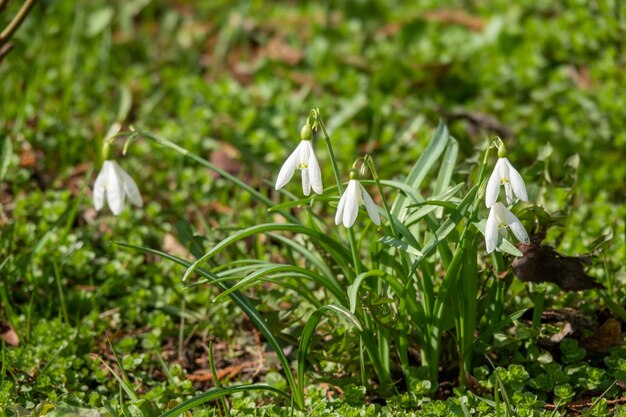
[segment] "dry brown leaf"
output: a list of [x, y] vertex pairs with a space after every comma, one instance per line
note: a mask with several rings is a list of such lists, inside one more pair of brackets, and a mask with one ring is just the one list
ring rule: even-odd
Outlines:
[[623, 344], [625, 344], [621, 336], [621, 323], [617, 320], [613, 318], [610, 318], [590, 336], [582, 341], [581, 344], [584, 348], [591, 352], [596, 352], [603, 353], [608, 351], [611, 347]]
[[14, 346], [19, 346], [19, 338], [17, 334], [13, 328], [10, 323], [4, 321], [0, 321], [0, 338], [9, 345]]
[[438, 22], [448, 24], [456, 24], [476, 32], [480, 32], [484, 29], [485, 23], [481, 17], [471, 15], [464, 10], [450, 9], [441, 9], [428, 12], [422, 15], [423, 20]]
[[33, 149], [27, 148], [23, 148], [20, 153], [20, 157], [19, 166], [22, 168], [31, 168], [35, 167], [38, 157], [37, 153]]
[[[216, 371], [217, 376], [219, 380], [226, 378], [230, 379], [235, 377], [243, 371], [248, 368], [255, 368], [256, 364], [254, 361], [247, 361], [240, 364], [235, 365], [224, 368]], [[187, 374], [187, 378], [193, 381], [198, 382], [212, 381], [213, 377], [212, 373], [210, 369], [198, 369], [191, 374]]]
[[594, 288], [604, 288], [602, 285], [594, 281], [585, 271], [583, 265], [584, 259], [580, 257], [566, 256], [562, 255], [555, 250], [552, 246], [542, 245], [540, 243], [542, 236], [534, 236], [530, 244], [518, 244], [518, 247], [524, 255], [515, 259], [512, 264], [512, 268], [516, 276], [523, 281], [532, 282], [551, 282], [557, 284], [562, 290], [569, 291], [577, 291]]
[[259, 51], [259, 56], [265, 55], [271, 60], [283, 62], [292, 66], [301, 62], [304, 57], [304, 52], [291, 46], [281, 37], [274, 37], [268, 41], [264, 48]]

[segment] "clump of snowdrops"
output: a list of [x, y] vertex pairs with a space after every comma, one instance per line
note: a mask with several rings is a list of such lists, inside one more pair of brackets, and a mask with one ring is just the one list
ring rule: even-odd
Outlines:
[[[277, 175], [275, 183], [276, 195], [273, 200], [243, 181], [169, 140], [148, 132], [134, 129], [124, 134], [128, 141], [141, 136], [178, 153], [217, 173], [283, 219], [274, 223], [258, 224], [235, 232], [192, 262], [149, 248], [134, 248], [159, 255], [186, 268], [182, 280], [187, 282], [196, 274], [208, 285], [214, 285], [223, 290], [214, 302], [233, 301], [261, 332], [278, 357], [289, 386], [289, 393], [263, 384], [217, 387], [170, 410], [171, 415], [232, 392], [262, 389], [290, 398], [296, 408], [304, 408], [305, 372], [309, 364], [307, 356], [319, 323], [330, 314], [349, 324], [356, 335], [362, 385], [392, 394], [421, 380], [422, 390], [433, 392], [437, 389], [444, 331], [454, 333], [459, 366], [459, 381], [463, 383], [475, 357], [483, 353], [492, 335], [519, 317], [521, 311], [508, 316], [503, 311], [505, 284], [495, 275], [507, 268], [508, 254], [521, 257], [521, 253], [508, 238], [507, 228], [521, 242], [528, 243], [529, 235], [514, 213], [517, 200], [527, 202], [528, 196], [523, 179], [508, 159], [504, 143], [499, 139], [491, 140], [470, 176], [456, 183], [455, 171], [459, 146], [442, 122], [404, 180], [380, 179], [377, 173], [374, 158], [369, 155], [355, 155], [353, 166], [340, 168], [330, 138], [319, 109], [312, 109], [300, 131], [300, 135]], [[295, 292], [312, 307], [300, 335], [295, 371], [280, 345], [279, 336], [271, 331], [263, 316], [246, 296], [246, 290], [266, 280]], [[112, 213], [118, 215], [122, 210], [126, 199], [138, 207], [143, 203], [137, 185], [116, 161], [106, 159], [94, 185], [94, 205], [99, 211], [106, 200]], [[295, 264], [284, 264], [261, 260], [243, 267], [235, 262], [214, 266], [209, 261], [238, 241], [262, 233], [283, 244]], [[280, 190], [297, 187], [290, 183], [296, 172], [300, 172], [303, 198], [291, 198]], [[292, 210], [297, 207], [310, 211], [318, 221], [307, 221]], [[330, 170], [336, 183], [325, 188], [322, 179]], [[498, 159], [489, 178], [490, 155], [496, 150]], [[325, 151], [331, 167], [321, 165], [317, 156]], [[114, 131], [106, 141], [106, 149], [121, 134]], [[419, 364], [415, 364], [408, 349], [419, 350]], [[325, 295], [322, 301], [311, 295], [321, 289]], [[499, 199], [503, 188], [505, 199]]]

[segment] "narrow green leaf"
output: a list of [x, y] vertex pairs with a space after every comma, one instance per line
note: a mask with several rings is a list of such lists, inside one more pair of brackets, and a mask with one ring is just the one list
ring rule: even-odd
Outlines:
[[[449, 186], [457, 159], [459, 147], [458, 143], [454, 138], [450, 137], [449, 138], [445, 153], [442, 159], [438, 175], [434, 187], [433, 194], [437, 195], [443, 193]], [[443, 212], [441, 207], [437, 212], [436, 216], [440, 218]]]
[[380, 243], [400, 249], [410, 254], [423, 257], [425, 255], [421, 251], [405, 242], [388, 235], [383, 235], [379, 240]]
[[[323, 202], [338, 201], [340, 197], [336, 196], [326, 196], [314, 194], [312, 196], [305, 198], [289, 201], [269, 207], [267, 212], [278, 212], [296, 207], [303, 207], [312, 204], [316, 202]], [[330, 190], [328, 188], [324, 190], [327, 192]], [[335, 189], [337, 187], [332, 187]]]
[[182, 279], [184, 282], [198, 267], [198, 266], [228, 246], [247, 237], [260, 233], [285, 231], [303, 234], [309, 236], [326, 249], [333, 258], [342, 268], [348, 276], [353, 276], [355, 271], [348, 265], [353, 258], [347, 249], [328, 236], [324, 233], [302, 225], [296, 224], [287, 224], [271, 223], [253, 226], [239, 231], [231, 235], [222, 241], [187, 268]]
[[178, 233], [181, 243], [189, 249], [192, 255], [196, 258], [201, 257], [204, 253], [204, 251], [198, 240], [194, 235], [193, 230], [191, 226], [187, 221], [183, 219], [179, 219], [176, 223], [175, 227]]
[[[528, 309], [527, 308], [518, 310], [496, 323], [495, 323], [480, 333], [479, 338], [475, 339], [469, 351], [473, 351], [479, 341], [487, 343], [489, 339], [493, 334], [497, 332], [505, 326], [519, 319]], [[465, 352], [464, 355], [470, 354], [469, 352]]]
[[[420, 188], [422, 182], [441, 155], [445, 149], [449, 139], [448, 130], [444, 123], [441, 120], [432, 138], [427, 147], [416, 162], [414, 166], [404, 182], [408, 186], [416, 190]], [[398, 196], [391, 209], [392, 214], [402, 220], [406, 213], [405, 200], [407, 199], [403, 196]]]
[[[300, 340], [298, 355], [297, 369], [298, 385], [301, 390], [304, 389], [304, 373], [307, 353], [316, 328], [323, 316], [327, 312], [331, 312], [348, 320], [356, 330], [360, 333], [363, 329], [359, 321], [350, 311], [343, 307], [335, 305], [325, 305], [316, 310], [309, 318], [304, 326]], [[302, 396], [305, 394], [302, 392]]]
[[11, 140], [7, 134], [2, 138], [2, 142], [0, 145], [0, 182], [2, 182], [8, 170], [12, 153], [12, 144]]
[[163, 413], [160, 417], [170, 417], [179, 416], [183, 413], [198, 406], [210, 401], [225, 397], [225, 396], [240, 392], [257, 391], [268, 391], [282, 396], [289, 399], [288, 395], [282, 391], [269, 385], [263, 384], [250, 384], [246, 385], [238, 385], [222, 388], [214, 388], [207, 391], [194, 397]]
[[234, 291], [238, 291], [242, 288], [250, 285], [256, 281], [268, 275], [281, 272], [294, 272], [307, 277], [322, 287], [330, 291], [340, 303], [347, 304], [347, 300], [341, 286], [335, 281], [330, 281], [325, 277], [307, 269], [298, 266], [278, 264], [271, 264], [257, 270], [251, 274], [242, 279], [237, 283], [217, 296], [213, 301], [216, 302], [221, 302]]

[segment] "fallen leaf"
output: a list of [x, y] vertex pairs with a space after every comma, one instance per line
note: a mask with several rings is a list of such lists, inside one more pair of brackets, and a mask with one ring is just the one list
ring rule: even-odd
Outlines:
[[4, 321], [0, 321], [0, 338], [8, 344], [12, 346], [19, 346], [19, 338], [17, 334], [13, 328], [10, 323]]
[[466, 381], [466, 385], [469, 391], [476, 395], [485, 396], [489, 394], [490, 390], [483, 386], [476, 377], [466, 372], [465, 375]]
[[515, 259], [512, 264], [512, 268], [515, 274], [520, 280], [528, 282], [552, 282], [559, 286], [562, 290], [569, 291], [578, 291], [595, 288], [604, 288], [602, 285], [594, 281], [584, 270], [583, 266], [585, 259], [581, 257], [564, 256], [557, 252], [552, 246], [542, 245], [540, 243], [543, 235], [539, 236], [534, 236], [530, 244], [525, 244], [521, 243], [517, 246], [524, 255]]
[[421, 16], [424, 20], [438, 22], [448, 24], [454, 24], [459, 25], [476, 32], [481, 32], [486, 24], [481, 17], [471, 15], [464, 10], [450, 9], [440, 9], [427, 12]]
[[23, 168], [32, 168], [36, 165], [38, 158], [37, 152], [32, 149], [28, 148], [23, 148], [20, 153], [19, 166]]
[[276, 61], [280, 61], [292, 66], [296, 65], [302, 61], [304, 57], [304, 52], [301, 50], [291, 46], [281, 37], [275, 37], [270, 39], [265, 46], [264, 51], [260, 52], [261, 56], [263, 53], [270, 59]]
[[603, 353], [608, 351], [611, 347], [625, 344], [621, 336], [621, 323], [617, 320], [613, 318], [609, 318], [606, 322], [599, 327], [591, 336], [581, 341], [581, 345], [590, 352], [596, 352]]

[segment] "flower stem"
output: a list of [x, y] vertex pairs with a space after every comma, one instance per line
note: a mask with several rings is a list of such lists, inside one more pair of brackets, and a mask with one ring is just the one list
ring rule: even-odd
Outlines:
[[[343, 186], [338, 166], [329, 136], [322, 118], [317, 109], [311, 111], [315, 113], [315, 120], [321, 129], [325, 140], [331, 161], [340, 196], [343, 192]], [[349, 239], [353, 260], [356, 275], [361, 274], [361, 263], [359, 259], [358, 249], [354, 231], [350, 228], [348, 228]]]
[[391, 230], [395, 238], [399, 239], [400, 237], [395, 226], [390, 209], [384, 196], [382, 186], [379, 179], [372, 157], [366, 154], [365, 160], [375, 182], [381, 198], [384, 209], [387, 214]]
[[331, 143], [330, 138], [328, 134], [324, 123], [320, 114], [318, 113], [316, 121], [317, 121], [323, 133], [333, 168], [333, 170], [339, 192], [339, 194], [343, 194], [343, 186], [340, 175], [338, 166]]

